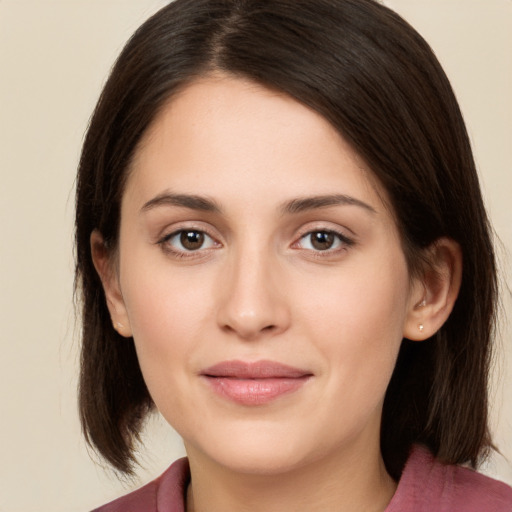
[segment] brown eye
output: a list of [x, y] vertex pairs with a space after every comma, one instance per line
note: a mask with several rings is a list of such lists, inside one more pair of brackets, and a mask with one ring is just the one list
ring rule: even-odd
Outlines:
[[200, 249], [203, 245], [205, 240], [205, 234], [199, 231], [182, 231], [180, 235], [180, 242], [182, 246], [185, 250], [192, 251]]
[[181, 229], [183, 230], [176, 231], [162, 238], [159, 242], [164, 249], [176, 254], [183, 254], [197, 252], [207, 249], [218, 247], [218, 243], [213, 238], [203, 231], [194, 229]]
[[334, 244], [336, 240], [335, 234], [331, 232], [323, 232], [314, 232], [309, 235], [310, 237], [312, 247], [317, 250], [321, 251], [331, 249]]
[[297, 247], [311, 251], [332, 253], [354, 245], [354, 241], [341, 233], [331, 230], [318, 230], [316, 231], [311, 231], [302, 236], [297, 243]]

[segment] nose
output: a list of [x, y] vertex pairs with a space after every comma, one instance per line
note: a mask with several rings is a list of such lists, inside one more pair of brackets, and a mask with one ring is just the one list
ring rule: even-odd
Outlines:
[[222, 330], [235, 334], [240, 338], [246, 340], [254, 340], [268, 336], [274, 336], [287, 330], [290, 324], [290, 310], [289, 303], [282, 277], [282, 270], [276, 261], [276, 257], [260, 251], [246, 251], [226, 262], [227, 267], [220, 284], [220, 298], [218, 310], [218, 325]]

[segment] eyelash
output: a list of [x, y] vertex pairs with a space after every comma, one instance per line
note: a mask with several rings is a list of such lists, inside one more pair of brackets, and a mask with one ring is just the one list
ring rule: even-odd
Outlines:
[[[164, 251], [171, 254], [178, 259], [195, 258], [206, 254], [204, 253], [222, 245], [211, 235], [203, 229], [191, 228], [181, 228], [166, 235], [157, 241], [157, 244], [161, 246]], [[300, 235], [297, 241], [290, 246], [294, 248], [310, 252], [313, 257], [320, 258], [331, 257], [344, 251], [355, 244], [355, 241], [344, 234], [336, 230], [319, 228], [310, 230]], [[210, 240], [209, 247], [200, 247], [196, 249], [177, 249], [170, 243], [174, 238], [183, 236], [184, 233], [194, 234], [206, 237]], [[336, 238], [339, 247], [324, 249], [326, 250], [299, 247], [300, 242], [315, 234], [332, 235]]]
[[[292, 247], [297, 246], [302, 241], [315, 234], [331, 235], [334, 236], [337, 241], [338, 247], [325, 249], [326, 250], [303, 248], [306, 251], [311, 252], [314, 257], [321, 258], [331, 257], [344, 251], [355, 244], [355, 241], [344, 234], [338, 231], [331, 229], [316, 228], [308, 231], [302, 234], [298, 240], [299, 241], [293, 243]], [[334, 242], [336, 245], [336, 240]]]
[[[222, 245], [215, 240], [216, 239], [203, 229], [191, 228], [183, 228], [176, 230], [171, 233], [164, 236], [156, 243], [161, 246], [164, 251], [171, 254], [175, 257], [179, 259], [192, 258], [196, 258], [200, 255], [204, 255], [204, 251], [208, 251], [213, 248], [220, 246]], [[182, 236], [184, 233], [197, 234], [206, 237], [210, 240], [210, 246], [205, 248], [202, 246], [196, 250], [186, 249], [187, 248], [180, 249], [174, 248], [171, 242], [174, 238]]]

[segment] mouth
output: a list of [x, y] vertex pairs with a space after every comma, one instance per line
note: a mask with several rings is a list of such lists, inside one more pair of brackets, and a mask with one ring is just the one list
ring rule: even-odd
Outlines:
[[224, 398], [239, 404], [251, 406], [266, 404], [280, 397], [297, 391], [313, 376], [312, 372], [271, 361], [259, 361], [251, 363], [233, 360], [219, 363], [202, 371], [200, 375], [209, 385], [214, 392]]

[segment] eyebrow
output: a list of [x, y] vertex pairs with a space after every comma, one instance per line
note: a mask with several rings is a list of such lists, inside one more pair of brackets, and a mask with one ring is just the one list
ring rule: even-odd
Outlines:
[[350, 196], [342, 194], [332, 194], [330, 195], [324, 195], [300, 198], [294, 199], [284, 204], [281, 209], [284, 214], [294, 214], [316, 209], [327, 208], [327, 207], [343, 205], [357, 206], [362, 208], [375, 215], [377, 212], [372, 206], [360, 200]]
[[[332, 194], [328, 195], [323, 195], [297, 198], [284, 203], [280, 209], [283, 214], [295, 214], [311, 210], [343, 205], [356, 206], [360, 207], [373, 214], [378, 213], [372, 206], [354, 197], [342, 194]], [[164, 192], [145, 203], [141, 209], [141, 213], [162, 206], [176, 206], [205, 212], [218, 213], [222, 213], [222, 209], [214, 200], [204, 196], [185, 194], [177, 194], [168, 192]]]
[[175, 206], [207, 212], [220, 213], [221, 209], [214, 200], [203, 196], [184, 194], [177, 194], [166, 192], [159, 195], [145, 203], [141, 209], [141, 213], [161, 206]]

